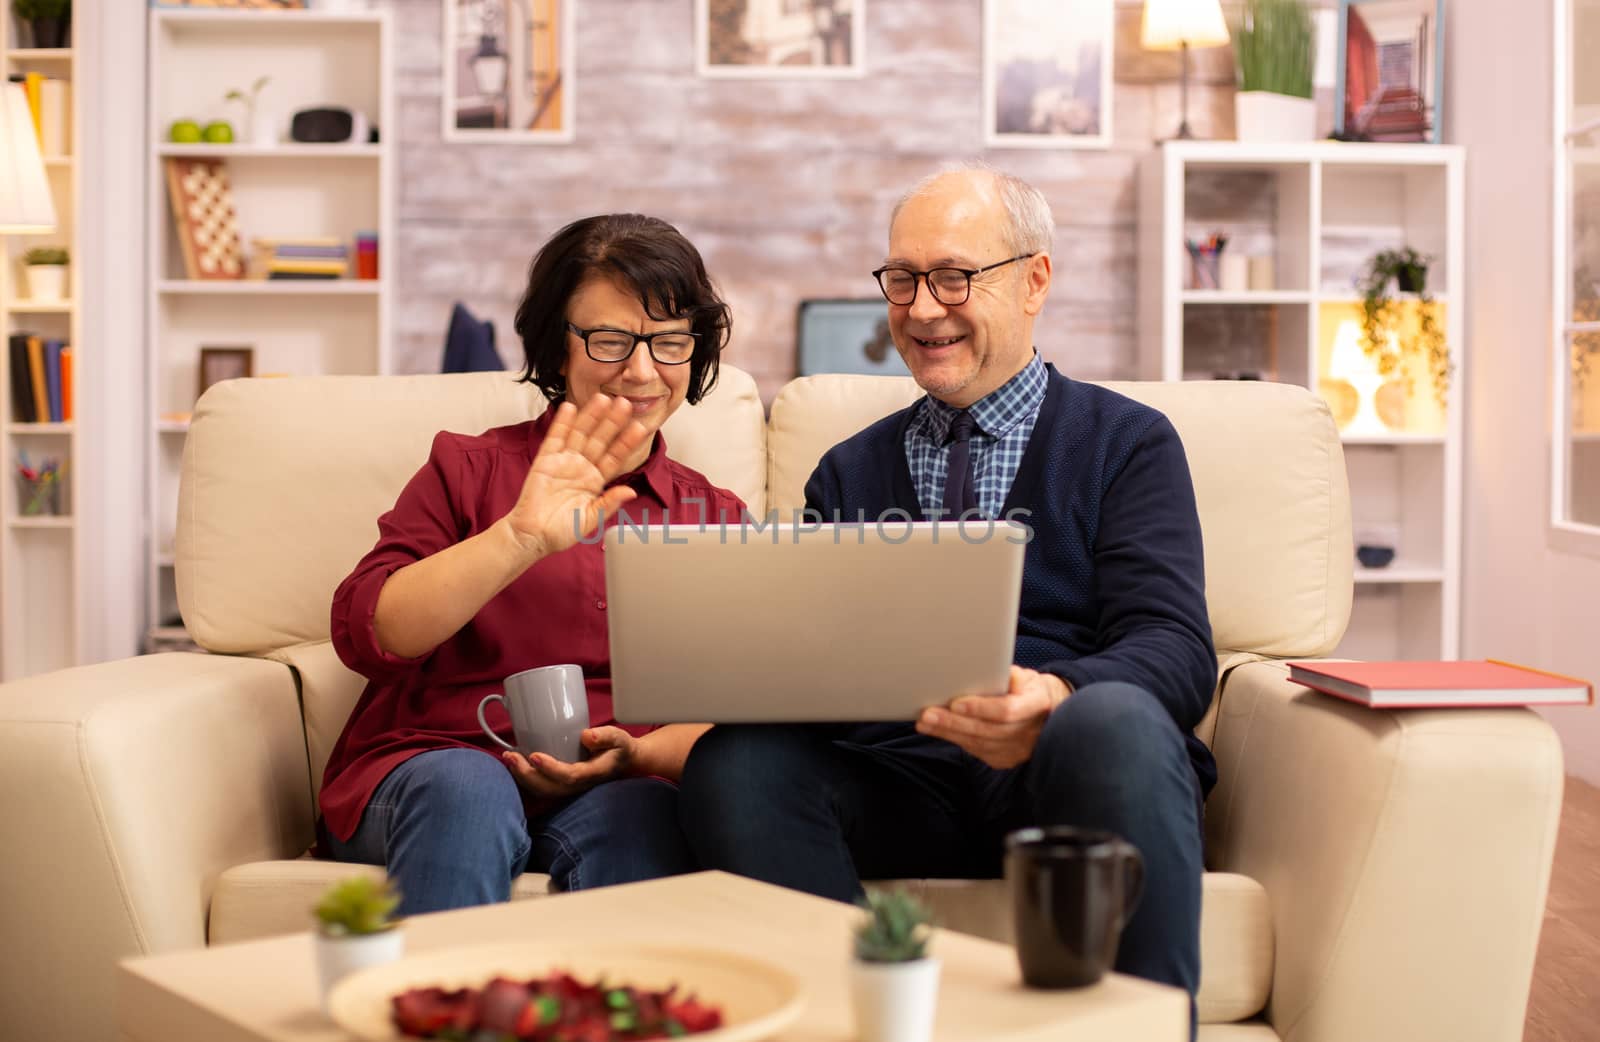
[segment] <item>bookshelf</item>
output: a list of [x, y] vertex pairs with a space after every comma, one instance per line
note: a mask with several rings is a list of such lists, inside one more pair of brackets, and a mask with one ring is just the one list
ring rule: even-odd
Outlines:
[[[396, 249], [394, 171], [398, 118], [394, 110], [392, 32], [389, 11], [276, 10], [155, 8], [149, 12], [148, 202], [146, 207], [149, 268], [147, 316], [148, 414], [148, 596], [143, 651], [188, 646], [177, 604], [174, 557], [177, 491], [188, 420], [198, 395], [200, 349], [214, 346], [251, 348], [253, 376], [384, 373], [390, 371], [390, 330]], [[223, 160], [227, 171], [240, 239], [248, 255], [255, 238], [335, 238], [351, 247], [349, 275], [330, 280], [195, 279], [187, 271], [168, 195], [166, 164], [185, 159]], [[380, 132], [378, 142], [299, 143], [288, 140], [289, 119], [297, 109], [340, 106], [362, 114]], [[230, 121], [236, 131], [233, 143], [175, 143], [167, 139], [170, 126], [178, 119]], [[223, 100], [229, 89], [248, 88], [261, 76], [270, 77], [257, 100], [258, 115], [273, 127], [266, 142], [252, 134], [242, 105]], [[380, 258], [378, 278], [356, 279], [353, 239], [358, 232], [377, 232]]]
[[[77, 422], [26, 422], [14, 411], [10, 351], [0, 367], [0, 450], [6, 471], [0, 486], [0, 681], [8, 681], [74, 665], [82, 659], [83, 622], [78, 595], [82, 533], [75, 516], [79, 446]], [[0, 0], [0, 61], [7, 78], [35, 74], [49, 81], [60, 111], [51, 128], [48, 148], [42, 147], [46, 178], [56, 212], [57, 227], [49, 233], [0, 236], [5, 262], [0, 267], [0, 316], [8, 349], [12, 336], [27, 335], [72, 346], [75, 374], [94, 359], [93, 346], [81, 343], [79, 314], [80, 282], [77, 273], [83, 245], [77, 226], [79, 183], [77, 129], [83, 121], [73, 83], [76, 65], [73, 47], [44, 49], [16, 46], [27, 41], [8, 0]], [[28, 249], [46, 246], [67, 248], [70, 256], [66, 284], [59, 299], [35, 299], [21, 259]], [[36, 466], [51, 458], [63, 464], [61, 485], [49, 500], [55, 512], [31, 513], [28, 506], [35, 498], [24, 491], [17, 470], [24, 456]]]
[[[1337, 418], [1352, 400], [1350, 384], [1332, 380], [1334, 342], [1362, 312], [1355, 279], [1372, 253], [1408, 245], [1432, 258], [1427, 280], [1454, 367], [1448, 390], [1440, 402], [1425, 363], [1410, 359], [1402, 370], [1411, 390], [1395, 381], [1381, 392], [1387, 429], [1342, 435], [1357, 541], [1394, 547], [1394, 559], [1382, 567], [1356, 567], [1352, 621], [1335, 656], [1363, 659], [1453, 659], [1459, 654], [1462, 434], [1460, 399], [1468, 355], [1461, 308], [1450, 305], [1463, 299], [1463, 151], [1457, 146], [1323, 142], [1259, 145], [1225, 141], [1165, 142], [1142, 160], [1139, 181], [1139, 353], [1142, 376], [1151, 379], [1255, 378], [1299, 384], [1330, 397]], [[1255, 258], [1244, 273], [1246, 284], [1197, 289], [1186, 242], [1221, 231], [1230, 237], [1222, 252]], [[1415, 329], [1418, 304], [1415, 295], [1399, 294], [1402, 330]]]

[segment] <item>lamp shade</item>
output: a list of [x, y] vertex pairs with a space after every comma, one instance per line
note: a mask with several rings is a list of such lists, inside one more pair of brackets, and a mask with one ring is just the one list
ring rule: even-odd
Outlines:
[[1144, 0], [1140, 45], [1149, 50], [1175, 50], [1186, 44], [1192, 47], [1213, 46], [1227, 43], [1230, 38], [1219, 0]]
[[1345, 319], [1338, 327], [1329, 360], [1329, 377], [1349, 383], [1358, 393], [1358, 406], [1355, 416], [1340, 427], [1345, 435], [1380, 435], [1388, 433], [1389, 429], [1376, 411], [1375, 397], [1378, 390], [1386, 381], [1379, 371], [1377, 361], [1366, 353], [1362, 345], [1362, 331], [1353, 319]]
[[1363, 349], [1361, 328], [1354, 319], [1344, 319], [1338, 326], [1329, 359], [1329, 376], [1337, 380], [1352, 381], [1379, 374], [1377, 362]]
[[50, 232], [56, 227], [56, 217], [35, 130], [22, 85], [5, 82], [0, 99], [0, 177], [0, 233], [9, 234]]

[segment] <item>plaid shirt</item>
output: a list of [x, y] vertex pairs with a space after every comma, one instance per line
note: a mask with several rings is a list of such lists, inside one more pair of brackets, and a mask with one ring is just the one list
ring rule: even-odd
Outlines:
[[[977, 427], [970, 443], [976, 496], [980, 512], [988, 519], [999, 518], [1045, 396], [1048, 373], [1036, 352], [1027, 366], [1005, 384], [969, 408]], [[928, 395], [918, 404], [905, 432], [905, 452], [914, 485], [926, 516], [932, 518], [941, 510], [947, 473], [949, 449], [943, 442], [958, 410]]]

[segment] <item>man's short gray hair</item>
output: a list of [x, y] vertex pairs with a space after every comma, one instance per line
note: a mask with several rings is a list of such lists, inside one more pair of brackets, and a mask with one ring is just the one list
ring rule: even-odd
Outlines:
[[971, 160], [941, 168], [918, 181], [896, 202], [891, 215], [891, 226], [907, 202], [927, 191], [936, 182], [950, 174], [961, 172], [983, 172], [993, 178], [1007, 216], [1004, 238], [1009, 252], [1019, 255], [1049, 252], [1052, 246], [1054, 222], [1049, 204], [1038, 189], [1016, 176], [999, 170], [982, 160]]

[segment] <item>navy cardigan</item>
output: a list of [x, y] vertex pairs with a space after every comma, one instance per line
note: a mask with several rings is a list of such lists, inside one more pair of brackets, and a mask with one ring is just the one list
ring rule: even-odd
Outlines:
[[[1209, 706], [1218, 672], [1204, 596], [1203, 547], [1191, 477], [1178, 433], [1162, 413], [1114, 392], [1066, 378], [1050, 366], [1046, 396], [1002, 513], [1031, 526], [1034, 534], [1026, 549], [1014, 662], [1055, 674], [1077, 689], [1098, 681], [1127, 681], [1143, 688], [1160, 700], [1184, 735], [1203, 793], [1216, 782], [1215, 760], [1193, 733]], [[805, 486], [806, 504], [826, 521], [869, 522], [894, 509], [924, 517], [905, 457], [903, 438], [915, 405], [882, 419], [827, 452]], [[858, 741], [902, 747], [928, 741], [907, 726], [870, 726], [855, 733]]]

